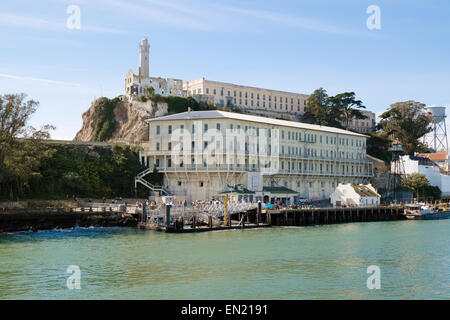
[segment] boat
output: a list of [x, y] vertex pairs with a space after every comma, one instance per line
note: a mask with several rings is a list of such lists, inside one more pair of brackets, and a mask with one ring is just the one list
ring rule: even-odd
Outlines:
[[417, 203], [413, 204], [409, 204], [405, 205], [404, 213], [403, 213], [405, 217], [409, 220], [429, 220], [446, 219], [450, 218], [450, 210], [447, 210], [447, 204], [441, 205], [432, 206], [421, 203]]

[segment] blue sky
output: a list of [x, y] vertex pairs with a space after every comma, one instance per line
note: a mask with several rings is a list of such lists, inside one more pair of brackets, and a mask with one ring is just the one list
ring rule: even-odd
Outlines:
[[[135, 1], [115, 0], [79, 1], [50, 0], [30, 1], [16, 0], [0, 2], [0, 94], [24, 92], [32, 99], [40, 101], [39, 112], [32, 118], [32, 125], [39, 126], [48, 122], [58, 127], [51, 136], [56, 139], [72, 139], [82, 124], [81, 116], [93, 99], [101, 96], [114, 97], [123, 93], [125, 73], [131, 68], [136, 72], [138, 61], [138, 42], [147, 35], [150, 42], [150, 72], [152, 76], [170, 77], [188, 80], [203, 77], [214, 80], [310, 94], [315, 88], [324, 87], [331, 94], [353, 90], [370, 110], [380, 113], [392, 103], [412, 99], [428, 104], [450, 105], [450, 4], [448, 0], [368, 0], [280, 0], [274, 1], [216, 0], [147, 0]], [[378, 5], [381, 10], [381, 30], [368, 30], [366, 26], [367, 15], [366, 10], [369, 5]], [[69, 16], [66, 12], [68, 5], [78, 5], [81, 11], [81, 30], [70, 30], [65, 26]]]

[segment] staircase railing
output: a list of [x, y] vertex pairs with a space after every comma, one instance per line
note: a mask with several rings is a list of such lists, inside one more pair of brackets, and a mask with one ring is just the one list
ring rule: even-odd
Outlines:
[[135, 189], [137, 189], [137, 184], [139, 183], [143, 185], [152, 191], [156, 192], [155, 191], [163, 193], [167, 195], [170, 195], [170, 192], [164, 188], [159, 186], [155, 186], [144, 179], [142, 178], [145, 176], [153, 172], [153, 170], [149, 168], [140, 173], [135, 177]]

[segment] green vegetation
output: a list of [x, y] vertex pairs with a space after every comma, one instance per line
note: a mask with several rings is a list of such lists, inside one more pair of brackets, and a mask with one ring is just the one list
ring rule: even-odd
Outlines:
[[54, 146], [55, 154], [38, 168], [42, 178], [33, 181], [30, 185], [27, 196], [33, 196], [41, 194], [61, 194], [76, 195], [84, 197], [110, 197], [115, 196], [130, 197], [134, 196], [134, 177], [146, 168], [139, 161], [137, 148], [121, 145], [114, 145], [109, 148], [91, 147], [71, 145]]
[[[68, 144], [54, 144], [47, 141], [50, 137], [49, 131], [54, 127], [47, 125], [39, 131], [28, 125], [29, 119], [36, 111], [39, 103], [31, 100], [25, 102], [26, 94], [0, 95], [0, 199], [15, 200], [28, 198], [47, 199], [64, 199], [68, 195], [76, 195], [82, 197], [107, 197], [116, 196], [129, 197], [134, 196], [134, 177], [146, 167], [140, 164], [137, 147], [118, 145], [107, 147], [99, 147]], [[113, 104], [117, 103], [118, 99], [109, 100], [105, 98], [102, 104], [102, 111], [111, 109]], [[150, 176], [149, 182], [156, 184], [161, 183], [161, 174], [154, 172]], [[148, 192], [142, 187], [139, 194], [144, 196]], [[104, 124], [109, 122], [105, 119], [101, 128], [108, 128]]]
[[353, 92], [347, 92], [339, 94], [335, 96], [329, 97], [325, 89], [321, 88], [316, 90], [309, 96], [303, 117], [304, 121], [309, 123], [340, 128], [349, 128], [349, 122], [353, 119], [364, 119], [366, 118], [359, 109], [365, 108], [360, 100], [356, 100], [355, 93]]
[[[367, 143], [367, 154], [383, 160], [388, 164], [391, 160], [391, 155], [388, 150], [392, 140], [398, 140], [403, 145], [406, 154], [412, 155], [416, 152], [431, 152], [419, 139], [432, 130], [430, 127], [431, 119], [429, 115], [424, 109], [425, 105], [415, 101], [406, 101], [392, 104], [389, 109], [380, 116], [382, 119], [377, 127], [378, 131], [371, 133], [364, 133], [369, 136]], [[308, 99], [302, 121], [309, 123], [346, 129], [348, 130], [351, 119], [366, 119], [360, 110], [364, 108], [362, 101], [356, 99], [354, 92], [346, 92], [330, 97], [322, 87], [313, 92]]]
[[115, 129], [116, 129], [117, 123], [114, 117], [114, 109], [119, 101], [120, 103], [120, 96], [113, 99], [109, 99], [105, 97], [101, 97], [99, 102], [95, 109], [94, 119], [96, 119], [94, 134], [95, 141], [106, 141], [110, 139]]
[[384, 161], [386, 164], [390, 163], [392, 159], [392, 154], [389, 150], [391, 142], [388, 136], [383, 132], [370, 132], [364, 134], [370, 137], [367, 140], [367, 154], [374, 157]]
[[[58, 199], [63, 199], [67, 196], [76, 195], [80, 197], [112, 197], [116, 196], [127, 197], [134, 197], [134, 178], [140, 172], [145, 170], [145, 166], [141, 165], [139, 161], [137, 148], [123, 145], [114, 145], [110, 147], [99, 147], [71, 145], [53, 145], [44, 143], [42, 148], [45, 148], [50, 155], [32, 170], [31, 174], [17, 181], [11, 189], [11, 194], [4, 183], [0, 189], [0, 198], [15, 200], [19, 198]], [[150, 183], [157, 184], [160, 180], [160, 173], [155, 173], [149, 176]], [[146, 195], [146, 191], [143, 187], [139, 189], [141, 196]]]
[[418, 199], [421, 198], [425, 200], [431, 199], [433, 200], [437, 200], [441, 198], [441, 192], [439, 188], [435, 186], [431, 186], [428, 180], [424, 174], [414, 173], [402, 179], [402, 186], [407, 189], [413, 191]]
[[216, 106], [208, 103], [202, 102], [198, 102], [191, 97], [168, 96], [164, 97], [160, 95], [154, 93], [154, 88], [150, 86], [147, 90], [147, 95], [142, 95], [137, 98], [145, 101], [150, 100], [154, 103], [162, 102], [166, 102], [168, 105], [168, 114], [173, 114], [180, 113], [188, 111], [190, 107], [192, 111], [211, 110], [215, 110], [220, 108]]
[[400, 141], [407, 155], [414, 155], [415, 152], [428, 152], [428, 149], [419, 139], [432, 130], [430, 126], [431, 121], [431, 117], [424, 109], [425, 105], [415, 101], [407, 101], [392, 104], [389, 109], [380, 116], [381, 120], [379, 126], [386, 134]]

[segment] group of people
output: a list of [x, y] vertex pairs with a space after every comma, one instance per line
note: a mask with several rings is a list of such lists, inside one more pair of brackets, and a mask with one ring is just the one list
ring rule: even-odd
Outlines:
[[[122, 197], [115, 197], [115, 198], [111, 200], [111, 204], [118, 204], [122, 201], [123, 201]], [[79, 200], [79, 199], [76, 195], [72, 195], [72, 199], [74, 202], [78, 202]], [[85, 198], [85, 202], [89, 202], [89, 203], [93, 202], [92, 198]], [[104, 196], [103, 198], [102, 196], [101, 201], [104, 205], [105, 204], [107, 200]], [[69, 195], [66, 195], [66, 200], [69, 200]]]

